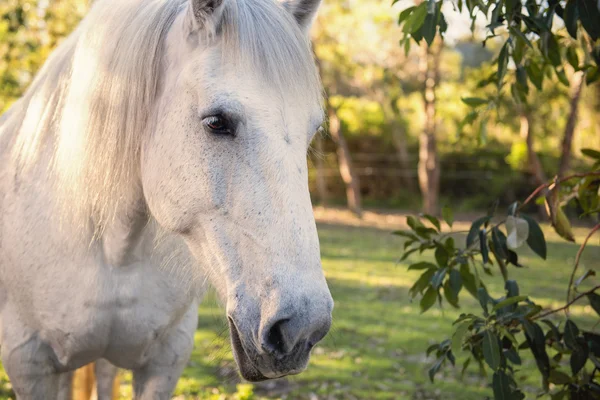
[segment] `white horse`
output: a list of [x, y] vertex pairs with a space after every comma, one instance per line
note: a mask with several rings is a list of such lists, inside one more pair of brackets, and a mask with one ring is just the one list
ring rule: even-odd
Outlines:
[[[19, 399], [46, 399], [66, 397], [69, 372], [97, 359], [107, 360], [115, 366], [133, 370], [137, 399], [168, 399], [191, 353], [199, 303], [207, 280], [215, 286], [226, 307], [234, 353], [241, 375], [251, 382], [298, 373], [306, 367], [311, 349], [329, 330], [333, 303], [320, 265], [319, 244], [308, 190], [306, 152], [312, 137], [322, 123], [321, 90], [307, 34], [320, 0], [292, 0], [284, 4], [273, 0], [98, 0], [80, 26], [51, 56], [25, 95], [0, 120], [0, 279], [1, 357]], [[103, 399], [106, 388], [98, 388]]]

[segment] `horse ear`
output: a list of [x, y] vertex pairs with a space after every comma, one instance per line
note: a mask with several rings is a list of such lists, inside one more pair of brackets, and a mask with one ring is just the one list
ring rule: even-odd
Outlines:
[[306, 32], [309, 30], [316, 16], [317, 11], [322, 0], [287, 0], [283, 2], [284, 7], [292, 14], [302, 29]]
[[218, 25], [222, 14], [224, 3], [228, 0], [189, 0], [189, 12], [188, 12], [192, 30], [207, 29], [213, 33]]

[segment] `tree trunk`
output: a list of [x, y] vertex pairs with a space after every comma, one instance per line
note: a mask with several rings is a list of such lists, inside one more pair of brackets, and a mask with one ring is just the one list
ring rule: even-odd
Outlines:
[[315, 150], [316, 155], [315, 159], [316, 185], [318, 199], [320, 204], [324, 206], [328, 205], [329, 198], [326, 181], [326, 178], [324, 174], [324, 166], [323, 159], [324, 155], [323, 146], [323, 138], [321, 132], [318, 132], [314, 140]]
[[580, 100], [583, 87], [585, 81], [583, 71], [574, 73], [572, 87], [572, 94], [570, 104], [570, 113], [565, 128], [562, 144], [562, 149], [557, 176], [560, 178], [565, 176], [569, 168], [571, 158], [572, 142], [578, 117], [578, 105]]
[[422, 46], [423, 52], [420, 63], [420, 69], [423, 85], [423, 92], [425, 116], [425, 123], [424, 128], [419, 137], [419, 153], [418, 176], [419, 183], [423, 199], [423, 211], [429, 214], [436, 215], [439, 211], [439, 189], [440, 171], [436, 140], [436, 103], [435, 90], [440, 78], [439, 64], [443, 45], [442, 41], [438, 41], [429, 48], [424, 42]]
[[530, 111], [521, 109], [519, 117], [520, 119], [520, 135], [526, 143], [527, 149], [527, 166], [528, 172], [533, 176], [536, 187], [548, 182], [540, 162], [534, 147], [534, 139], [533, 132], [531, 128], [531, 118]]
[[335, 111], [327, 100], [327, 109], [329, 121], [329, 132], [337, 147], [337, 155], [340, 173], [346, 187], [346, 193], [348, 206], [351, 211], [361, 218], [362, 215], [360, 189], [359, 180], [353, 170], [351, 158], [348, 146], [342, 131], [340, 121]]

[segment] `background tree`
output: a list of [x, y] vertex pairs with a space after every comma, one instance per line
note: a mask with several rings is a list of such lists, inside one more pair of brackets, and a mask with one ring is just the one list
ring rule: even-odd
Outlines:
[[[484, 3], [458, 1], [457, 8], [461, 11], [465, 5], [474, 26], [478, 12], [488, 20], [488, 40], [501, 34], [503, 43], [497, 58], [495, 71], [477, 85], [480, 89], [494, 83], [496, 91], [484, 97], [463, 97], [463, 102], [475, 109], [463, 121], [463, 125], [480, 119], [480, 137], [484, 138], [491, 110], [500, 111], [506, 87], [519, 112], [521, 136], [525, 141], [527, 165], [538, 181], [545, 180], [533, 147], [533, 137], [530, 127], [529, 82], [540, 91], [546, 75], [553, 76], [565, 86], [571, 85], [570, 105], [563, 138], [560, 164], [553, 182], [543, 183], [521, 203], [517, 202], [509, 207], [507, 216], [498, 220], [497, 205], [472, 223], [467, 235], [465, 246], [456, 246], [453, 236], [442, 232], [440, 220], [430, 215], [406, 219], [411, 230], [396, 233], [407, 238], [403, 260], [415, 251], [433, 250], [436, 263], [420, 262], [410, 265], [409, 269], [424, 271], [409, 291], [412, 297], [420, 296], [420, 306], [423, 313], [444, 298], [451, 306], [458, 307], [460, 289], [465, 288], [481, 303], [482, 315], [463, 314], [454, 322], [455, 330], [452, 338], [431, 346], [426, 353], [435, 352], [436, 361], [429, 371], [431, 381], [446, 362], [454, 365], [459, 354], [468, 353], [463, 372], [474, 359], [483, 373], [488, 367], [492, 373], [491, 385], [496, 400], [525, 398], [518, 379], [522, 350], [529, 349], [542, 377], [542, 391], [555, 399], [585, 399], [600, 398], [600, 385], [597, 373], [600, 368], [600, 336], [591, 330], [581, 330], [568, 315], [569, 306], [585, 298], [600, 316], [600, 285], [581, 290], [581, 283], [596, 274], [591, 270], [577, 276], [580, 259], [590, 238], [600, 230], [599, 215], [600, 151], [585, 148], [582, 152], [594, 161], [586, 172], [566, 176], [584, 83], [591, 84], [597, 80], [600, 61], [600, 6], [596, 1], [578, 0], [541, 2], [527, 1], [523, 7], [520, 1], [501, 0]], [[517, 280], [509, 278], [508, 266], [521, 267], [516, 250], [525, 244], [544, 260], [547, 256], [547, 246], [543, 232], [536, 221], [522, 212], [538, 196], [544, 197], [549, 216], [557, 233], [567, 240], [574, 241], [571, 226], [563, 210], [564, 205], [575, 198], [583, 216], [592, 216], [595, 223], [578, 250], [567, 287], [566, 304], [560, 308], [545, 310], [519, 291]], [[433, 0], [410, 7], [400, 14], [399, 20], [406, 35], [403, 42], [408, 48], [412, 39], [418, 43], [425, 41], [430, 48], [438, 32], [443, 34], [447, 25], [441, 10], [442, 2]], [[506, 296], [499, 298], [491, 297], [478, 270], [491, 275], [491, 267], [497, 267], [505, 283]], [[554, 15], [562, 19], [570, 38], [553, 29]], [[566, 320], [563, 326], [548, 318], [561, 311], [566, 311]], [[444, 209], [444, 220], [452, 228], [451, 211]], [[515, 67], [509, 77], [508, 68], [510, 59]], [[578, 53], [583, 53], [584, 64], [580, 64]], [[586, 364], [591, 364], [591, 373], [586, 368]]]

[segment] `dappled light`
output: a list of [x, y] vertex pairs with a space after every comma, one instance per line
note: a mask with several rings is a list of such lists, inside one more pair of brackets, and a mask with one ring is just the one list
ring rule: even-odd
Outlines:
[[600, 399], [600, 3], [595, 0], [460, 1], [439, 0], [1, 0], [0, 17], [0, 400], [33, 399], [110, 400], [145, 399], [272, 400], [449, 400]]

